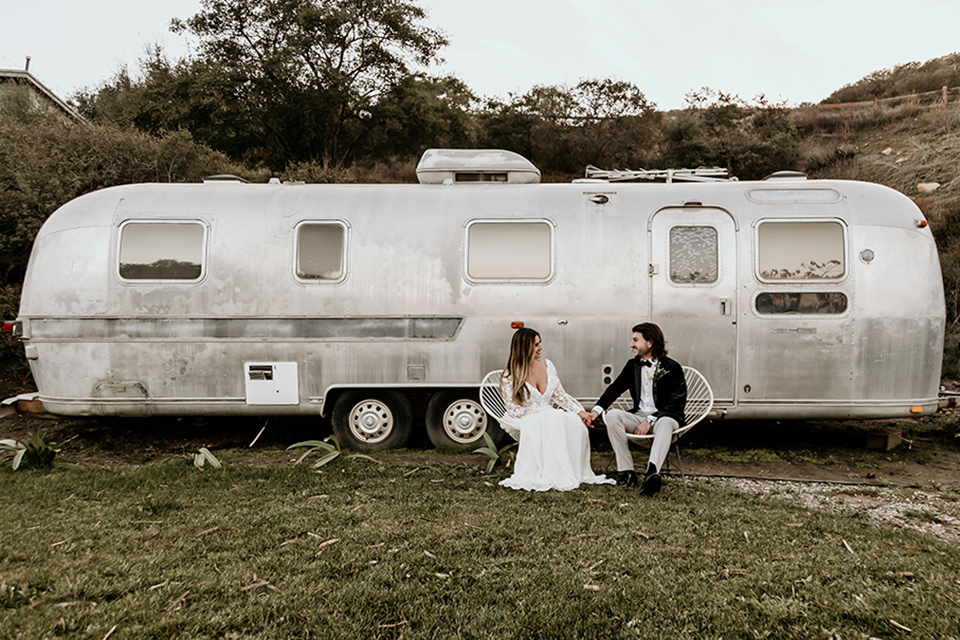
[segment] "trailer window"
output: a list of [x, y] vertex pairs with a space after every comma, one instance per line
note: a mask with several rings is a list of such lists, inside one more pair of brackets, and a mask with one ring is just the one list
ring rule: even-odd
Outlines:
[[836, 280], [845, 276], [844, 227], [837, 221], [805, 221], [789, 222], [771, 221], [761, 223], [758, 227], [758, 269], [760, 278], [766, 280]]
[[763, 292], [758, 295], [755, 302], [757, 312], [765, 315], [788, 314], [843, 314], [847, 308], [847, 295], [837, 292]]
[[553, 270], [552, 239], [552, 226], [545, 221], [499, 222], [472, 222], [467, 229], [466, 258], [466, 270], [468, 278], [475, 280], [525, 280], [544, 281], [550, 279]]
[[205, 228], [201, 223], [161, 222], [131, 222], [124, 225], [121, 230], [119, 253], [119, 274], [121, 278], [132, 280], [198, 280], [202, 274]]
[[713, 283], [717, 281], [719, 265], [718, 258], [718, 234], [716, 229], [712, 227], [679, 226], [671, 228], [669, 244], [670, 258], [670, 280], [675, 283]]
[[304, 223], [298, 229], [297, 264], [297, 277], [310, 280], [339, 281], [344, 278], [346, 225], [332, 221], [331, 223]]

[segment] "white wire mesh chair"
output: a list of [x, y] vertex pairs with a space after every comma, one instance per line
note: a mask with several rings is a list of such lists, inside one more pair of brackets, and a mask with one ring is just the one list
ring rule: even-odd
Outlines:
[[506, 415], [506, 406], [501, 391], [501, 376], [502, 370], [495, 370], [486, 374], [481, 382], [479, 395], [481, 405], [488, 414], [497, 420], [504, 431], [515, 440], [519, 441], [520, 434], [518, 421]]
[[[685, 426], [674, 432], [671, 441], [671, 447], [676, 455], [678, 469], [686, 488], [686, 479], [683, 473], [681, 456], [677, 442], [684, 434], [705, 418], [713, 408], [714, 398], [710, 385], [699, 371], [691, 367], [683, 366], [687, 387], [687, 399], [685, 407]], [[501, 378], [502, 370], [495, 370], [486, 374], [481, 382], [479, 393], [481, 405], [487, 413], [498, 421], [505, 432], [519, 442], [520, 435], [518, 421], [506, 415], [506, 408], [501, 391]], [[626, 434], [629, 440], [637, 444], [645, 443], [649, 446], [652, 442], [653, 433], [645, 435]], [[614, 404], [615, 408], [627, 408], [626, 402], [621, 400]], [[607, 469], [615, 457], [611, 456]]]
[[[501, 389], [501, 380], [502, 370], [495, 370], [486, 374], [481, 382], [480, 389], [480, 402], [485, 411], [499, 422], [502, 429], [515, 440], [519, 441], [520, 436], [519, 421], [506, 415], [506, 408]], [[552, 402], [552, 406], [563, 409]]]
[[[683, 472], [678, 440], [687, 432], [706, 417], [713, 408], [714, 400], [712, 389], [702, 374], [698, 370], [684, 365], [683, 369], [687, 387], [687, 399], [684, 412], [685, 422], [684, 426], [675, 431], [671, 439], [671, 447], [676, 457], [678, 470], [686, 488], [686, 478]], [[654, 435], [652, 431], [645, 435], [627, 434], [628, 441], [637, 444], [651, 445]], [[626, 401], [619, 401], [613, 405], [617, 408], [626, 408]], [[615, 457], [613, 455], [607, 464], [608, 468]], [[669, 468], [669, 454], [665, 466]]]

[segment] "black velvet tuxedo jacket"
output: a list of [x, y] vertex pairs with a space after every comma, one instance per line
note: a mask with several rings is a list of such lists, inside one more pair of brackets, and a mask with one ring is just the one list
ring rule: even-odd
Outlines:
[[[686, 402], [687, 388], [682, 366], [674, 360], [666, 356], [661, 356], [654, 374], [653, 391], [653, 398], [657, 411], [652, 415], [658, 418], [664, 416], [673, 418], [681, 428], [685, 423], [684, 414]], [[620, 374], [607, 388], [596, 403], [605, 411], [625, 391], [629, 391], [634, 407], [629, 411], [634, 414], [639, 410], [641, 383], [641, 375], [645, 367], [641, 366], [639, 358], [634, 358], [627, 362]]]

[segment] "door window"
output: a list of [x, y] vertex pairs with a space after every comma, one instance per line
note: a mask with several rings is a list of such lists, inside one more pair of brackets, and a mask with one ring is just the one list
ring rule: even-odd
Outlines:
[[677, 226], [670, 229], [669, 250], [670, 280], [675, 283], [715, 283], [718, 279], [719, 268], [718, 247], [718, 233], [714, 227], [704, 226]]

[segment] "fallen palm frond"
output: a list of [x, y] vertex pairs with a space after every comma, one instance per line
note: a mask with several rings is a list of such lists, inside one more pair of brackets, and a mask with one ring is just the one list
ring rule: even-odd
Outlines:
[[196, 454], [193, 454], [192, 458], [194, 466], [199, 469], [203, 469], [206, 463], [217, 469], [223, 468], [221, 463], [206, 447], [201, 447]]
[[323, 441], [317, 440], [311, 440], [299, 442], [288, 446], [287, 450], [302, 448], [306, 447], [307, 449], [293, 464], [298, 465], [306, 458], [314, 453], [323, 452], [320, 458], [313, 465], [314, 468], [318, 468], [327, 464], [340, 457], [365, 459], [375, 463], [380, 464], [377, 460], [368, 455], [356, 453], [347, 454], [343, 453], [339, 439], [334, 435], [326, 437]]

